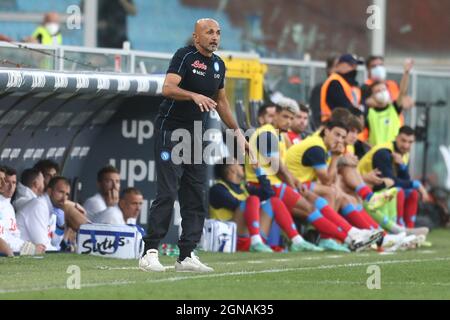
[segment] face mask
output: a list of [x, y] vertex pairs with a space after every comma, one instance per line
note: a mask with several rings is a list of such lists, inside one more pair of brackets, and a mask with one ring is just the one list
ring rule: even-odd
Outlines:
[[54, 36], [55, 35], [59, 32], [59, 24], [57, 23], [48, 23], [44, 25], [46, 26], [45, 27], [50, 34], [50, 35]]
[[377, 102], [378, 102], [384, 106], [386, 106], [390, 101], [390, 95], [388, 91], [386, 89], [375, 94], [375, 98]]
[[377, 66], [371, 69], [371, 79], [375, 81], [384, 81], [386, 78], [386, 70], [384, 66], [380, 65]]
[[345, 75], [350, 79], [356, 79], [357, 74], [357, 70], [354, 70], [349, 72]]

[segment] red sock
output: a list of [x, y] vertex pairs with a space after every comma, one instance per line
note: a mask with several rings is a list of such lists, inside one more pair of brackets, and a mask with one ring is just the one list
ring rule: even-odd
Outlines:
[[361, 205], [359, 205], [356, 207], [360, 214], [363, 219], [370, 225], [371, 229], [379, 229], [380, 226], [379, 225], [365, 210]]
[[404, 217], [405, 198], [405, 194], [403, 189], [400, 188], [397, 194], [397, 223], [402, 226], [405, 226]]
[[285, 231], [287, 235], [290, 239], [299, 234], [295, 224], [290, 213], [287, 209], [284, 203], [278, 198], [273, 197], [270, 199], [272, 206], [275, 220], [283, 231]]
[[405, 203], [404, 220], [407, 228], [414, 228], [415, 226], [416, 217], [418, 205], [419, 197], [417, 190], [412, 190], [406, 198]]
[[260, 201], [258, 197], [256, 196], [249, 196], [246, 201], [246, 204], [244, 214], [244, 218], [246, 222], [248, 230], [250, 235], [259, 235], [260, 233], [260, 227], [259, 223], [260, 219]]
[[341, 227], [343, 231], [348, 232], [352, 227], [352, 225], [347, 222], [343, 217], [336, 212], [328, 205], [325, 205], [320, 211], [323, 215], [327, 219], [332, 222], [339, 227]]
[[355, 189], [355, 190], [360, 197], [364, 200], [369, 200], [373, 193], [372, 189], [367, 186], [367, 185], [363, 183]]
[[351, 204], [347, 204], [341, 211], [347, 221], [348, 221], [354, 226], [355, 226], [360, 229], [371, 229], [371, 228], [370, 224], [366, 221], [357, 209], [355, 205]]
[[316, 210], [308, 215], [307, 221], [311, 224], [321, 233], [321, 237], [326, 238], [334, 238], [344, 242], [347, 237], [347, 232], [343, 230], [332, 222], [327, 219], [321, 214], [319, 210]]
[[301, 197], [299, 193], [297, 192], [291, 187], [283, 183], [281, 186], [276, 187], [274, 186], [272, 187], [275, 192], [275, 197], [281, 199], [289, 211], [292, 212], [292, 210], [295, 206], [298, 201]]

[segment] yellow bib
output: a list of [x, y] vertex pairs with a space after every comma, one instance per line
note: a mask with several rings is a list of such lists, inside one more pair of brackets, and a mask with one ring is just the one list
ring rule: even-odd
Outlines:
[[[371, 148], [369, 152], [363, 156], [358, 165], [358, 170], [362, 176], [363, 175], [370, 173], [374, 169], [373, 164], [373, 157], [375, 153], [382, 149], [387, 149], [392, 152], [394, 152], [394, 143], [392, 142], [387, 142], [389, 143], [385, 143], [377, 145]], [[409, 161], [409, 154], [405, 154], [403, 157], [404, 164], [407, 165]], [[394, 163], [392, 163], [392, 166], [394, 166]]]
[[[234, 215], [233, 211], [226, 208], [215, 208], [211, 206], [209, 207], [210, 217], [212, 219], [214, 219], [224, 221], [228, 221], [233, 219]], [[215, 181], [217, 185], [218, 184], [223, 185], [230, 193], [234, 198], [240, 201], [244, 201], [248, 198], [249, 194], [244, 185], [243, 184], [241, 188], [243, 192], [243, 193], [239, 194], [234, 191], [227, 183], [222, 180]]]
[[346, 148], [346, 153], [349, 154], [355, 155], [355, 149], [354, 145], [347, 145]]
[[[304, 155], [306, 151], [313, 147], [319, 147], [323, 149], [326, 154], [328, 154], [328, 151], [322, 137], [314, 135], [309, 137], [302, 141], [298, 144], [293, 146], [287, 151], [286, 160], [286, 165], [288, 169], [298, 180], [302, 182], [313, 181], [317, 180], [316, 170], [312, 167], [302, 165]], [[328, 159], [326, 164], [330, 164], [330, 159]]]
[[[278, 152], [280, 160], [283, 164], [286, 153], [286, 144], [282, 136], [278, 134], [278, 132], [271, 124], [267, 124], [257, 129], [253, 134], [250, 139], [249, 144], [255, 155], [260, 166], [264, 171], [268, 179], [272, 185], [278, 184], [282, 182], [280, 178], [278, 178], [277, 173], [273, 170], [265, 157], [258, 151], [257, 144], [258, 137], [265, 132], [270, 132], [278, 138]], [[246, 159], [245, 168], [246, 180], [249, 182], [258, 183], [258, 180], [254, 170], [250, 163], [249, 158]]]

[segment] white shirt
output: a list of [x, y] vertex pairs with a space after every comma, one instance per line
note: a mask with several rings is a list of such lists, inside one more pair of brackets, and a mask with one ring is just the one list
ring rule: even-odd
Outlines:
[[102, 194], [98, 193], [93, 196], [87, 199], [84, 204], [84, 207], [87, 212], [87, 216], [89, 220], [93, 223], [114, 224], [126, 224], [124, 220], [122, 212], [118, 206], [118, 205], [110, 207], [107, 206], [105, 200], [101, 195]]
[[55, 231], [56, 229], [56, 216], [53, 212], [53, 206], [47, 193], [30, 201], [22, 208], [18, 216], [18, 225], [20, 230], [22, 239], [26, 241], [30, 241], [36, 244], [41, 244], [45, 245], [47, 251], [59, 250], [59, 242], [61, 241], [61, 237], [56, 235]]
[[95, 215], [100, 212], [104, 211], [108, 208], [105, 201], [99, 192], [93, 196], [87, 199], [84, 204], [83, 206], [87, 212], [87, 216], [90, 221], [95, 221]]
[[105, 210], [96, 214], [95, 219], [91, 222], [95, 223], [110, 224], [126, 224], [123, 217], [123, 213], [122, 212], [118, 206], [113, 206], [115, 207], [109, 207]]
[[12, 205], [11, 204], [11, 199], [7, 199], [2, 195], [0, 195], [0, 208], [2, 224], [4, 229], [4, 232], [7, 232], [15, 237], [21, 238], [20, 237], [20, 232], [18, 227], [17, 226], [16, 216], [15, 211]]
[[30, 201], [35, 198], [37, 198], [37, 195], [28, 187], [19, 182], [17, 185], [16, 194], [16, 198], [13, 202], [13, 205], [16, 211], [17, 212], [19, 212], [21, 208], [22, 209], [24, 205]]
[[17, 226], [14, 209], [11, 205], [10, 200], [0, 195], [0, 236], [9, 246], [14, 252], [19, 252], [24, 242], [20, 237], [20, 232]]

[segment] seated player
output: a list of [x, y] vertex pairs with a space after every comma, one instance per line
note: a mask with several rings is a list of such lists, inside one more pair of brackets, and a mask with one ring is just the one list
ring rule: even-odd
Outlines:
[[238, 243], [237, 248], [239, 251], [272, 252], [272, 249], [266, 245], [262, 237], [268, 235], [273, 219], [277, 222], [292, 242], [290, 247], [290, 251], [323, 251], [323, 250], [304, 240], [298, 232], [291, 216], [284, 204], [279, 198], [273, 197], [274, 193], [269, 182], [266, 178], [262, 169], [256, 168], [257, 177], [261, 187], [250, 186], [245, 186], [244, 182], [244, 169], [233, 159], [225, 159], [222, 164], [215, 164], [215, 172], [217, 180], [215, 184], [210, 190], [210, 218], [225, 221], [233, 220], [237, 223]]
[[[297, 111], [290, 108], [283, 108], [278, 105], [273, 125], [268, 124], [257, 129], [253, 134], [250, 139], [249, 145], [258, 162], [265, 173], [275, 193], [275, 196], [281, 199], [291, 213], [295, 216], [308, 221], [318, 230], [323, 233], [348, 245], [351, 250], [359, 250], [370, 245], [374, 240], [375, 233], [370, 231], [361, 230], [353, 227], [335, 212], [324, 198], [314, 199], [312, 193], [305, 190], [301, 189], [302, 184], [287, 168], [284, 163], [284, 159], [286, 152], [286, 148], [281, 133], [286, 132], [290, 126], [292, 119]], [[254, 168], [248, 158], [245, 164], [246, 179], [251, 185], [259, 186], [259, 182]], [[296, 189], [300, 190], [304, 194], [301, 196]]]
[[32, 169], [26, 169], [22, 172], [21, 177], [21, 181], [17, 185], [15, 200], [13, 201], [13, 205], [17, 213], [27, 202], [43, 194], [45, 186], [44, 183], [44, 176], [39, 170], [31, 168]]
[[97, 183], [98, 193], [86, 200], [83, 205], [87, 212], [87, 218], [94, 223], [101, 223], [101, 221], [105, 220], [105, 216], [108, 212], [119, 216], [120, 210], [118, 207], [120, 191], [120, 173], [117, 168], [109, 165], [100, 169], [97, 173]]
[[[382, 178], [379, 170], [375, 169], [362, 177], [356, 169], [355, 163], [343, 162], [338, 166], [339, 180], [339, 187], [343, 190], [346, 195], [350, 196], [357, 209], [359, 216], [345, 216], [351, 223], [360, 228], [370, 228], [379, 229], [382, 227], [365, 211], [360, 199], [367, 194], [373, 194], [372, 190], [369, 186], [384, 184], [388, 189], [394, 184], [393, 180], [389, 178]], [[383, 248], [387, 248], [389, 245], [391, 252], [397, 248], [413, 246], [417, 239], [413, 236], [406, 236], [406, 232], [394, 232], [396, 235], [390, 235], [385, 232], [383, 238], [379, 243]], [[353, 155], [354, 145], [357, 141], [357, 137], [362, 130], [362, 126], [360, 120], [356, 117], [352, 115], [347, 118], [346, 125], [349, 131], [345, 140], [346, 146], [345, 156]], [[376, 211], [385, 210], [381, 208], [389, 207], [392, 202], [395, 202], [395, 197], [397, 193], [397, 188], [391, 188], [386, 194], [388, 198], [385, 205], [382, 206]], [[392, 212], [396, 213], [395, 208]], [[369, 208], [371, 206], [365, 205]]]
[[[396, 211], [396, 223], [403, 227], [401, 229], [410, 233], [425, 235], [429, 232], [426, 228], [414, 228], [418, 205], [419, 193], [426, 202], [429, 197], [427, 191], [419, 181], [411, 179], [408, 170], [409, 151], [415, 140], [415, 133], [413, 129], [407, 126], [403, 126], [400, 130], [394, 142], [390, 142], [374, 146], [361, 160], [358, 165], [358, 171], [363, 175], [375, 169], [378, 170], [383, 178], [389, 178], [394, 181], [394, 186], [399, 189], [397, 197], [397, 208], [391, 209], [391, 214]], [[376, 210], [372, 210], [371, 214], [377, 214], [377, 219], [382, 219], [378, 222], [384, 227], [387, 222], [392, 220], [382, 216]], [[386, 187], [384, 183], [374, 186], [374, 188], [379, 190]]]
[[95, 217], [95, 223], [108, 224], [114, 224], [118, 225], [125, 224], [129, 224], [136, 225], [137, 219], [141, 211], [142, 206], [143, 202], [143, 197], [141, 192], [139, 189], [130, 187], [123, 190], [121, 193], [119, 202], [117, 206], [109, 207], [105, 210], [98, 213]]
[[74, 230], [78, 230], [80, 225], [88, 222], [82, 213], [82, 209], [78, 207], [79, 205], [68, 200], [70, 192], [70, 183], [66, 178], [57, 176], [51, 179], [47, 187], [46, 191], [43, 195], [28, 202], [21, 210], [18, 216], [18, 225], [21, 232], [21, 236], [23, 240], [32, 242], [44, 246], [46, 251], [57, 251], [61, 249], [61, 244], [64, 244], [64, 231], [66, 226]]
[[309, 120], [309, 108], [302, 104], [300, 104], [299, 107], [300, 111], [295, 114], [290, 128], [286, 134], [287, 139], [286, 140], [286, 146], [288, 150], [292, 145], [300, 143], [300, 141], [304, 140], [307, 136], [311, 134], [308, 130]]
[[32, 242], [21, 239], [21, 233], [17, 226], [15, 211], [10, 202], [10, 199], [15, 190], [15, 179], [16, 175], [14, 169], [6, 167], [0, 167], [0, 231], [1, 247], [0, 252], [8, 256], [13, 256], [15, 252], [21, 255], [32, 255], [41, 253], [46, 249], [42, 246], [33, 244]]
[[[356, 201], [344, 193], [338, 186], [337, 180], [339, 163], [351, 163], [354, 159], [343, 157], [344, 145], [344, 140], [347, 134], [347, 129], [345, 124], [340, 122], [328, 122], [326, 126], [318, 136], [310, 136], [299, 144], [292, 147], [287, 151], [286, 160], [286, 167], [293, 173], [297, 179], [307, 187], [312, 192], [322, 197], [318, 202], [322, 205], [328, 205], [336, 210], [340, 210], [350, 223], [344, 218], [333, 211], [335, 215], [334, 219], [339, 222], [339, 226], [348, 230], [352, 227], [352, 224], [360, 229], [373, 229], [365, 223], [359, 223], [366, 214], [360, 210], [355, 205]], [[334, 249], [335, 245], [333, 241], [328, 241], [323, 239], [330, 239], [329, 235], [322, 235], [321, 245], [330, 249]], [[377, 206], [380, 199], [374, 199], [373, 194], [364, 194], [364, 200], [370, 202], [373, 206], [376, 200]], [[372, 239], [379, 239], [383, 233], [373, 230]], [[365, 192], [371, 192], [367, 188], [366, 186]], [[383, 195], [377, 197], [383, 197]]]

